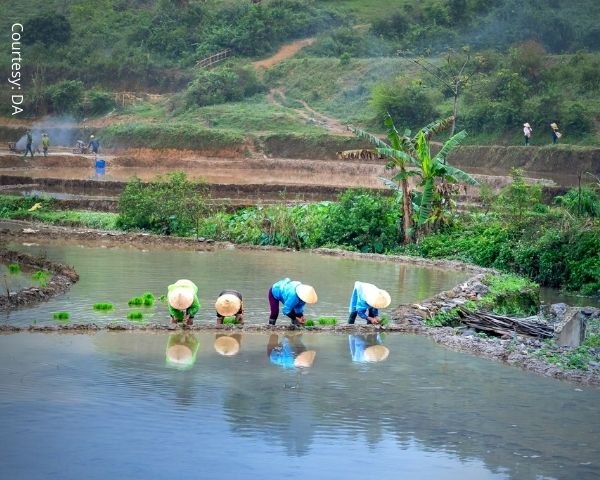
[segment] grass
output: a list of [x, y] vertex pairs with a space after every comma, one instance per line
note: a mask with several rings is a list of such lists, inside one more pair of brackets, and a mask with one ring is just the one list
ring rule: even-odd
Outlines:
[[113, 304], [111, 303], [97, 303], [93, 305], [93, 309], [96, 310], [106, 311], [114, 309], [113, 308]]
[[318, 320], [318, 324], [321, 325], [336, 325], [337, 323], [337, 319], [334, 317], [320, 317]]
[[127, 316], [127, 319], [131, 321], [142, 321], [143, 319], [143, 313], [138, 311], [132, 311], [134, 312], [129, 312]]
[[128, 305], [131, 306], [139, 306], [144, 305], [144, 297], [140, 296], [135, 296], [137, 297], [133, 297], [128, 300]]
[[59, 311], [61, 312], [54, 312], [52, 315], [53, 320], [62, 321], [68, 321], [70, 317], [70, 316], [69, 312], [63, 311]]
[[459, 318], [459, 308], [454, 308], [448, 311], [439, 311], [431, 318], [429, 318], [424, 321], [425, 325], [432, 327], [437, 327], [450, 326], [456, 324]]
[[481, 299], [481, 305], [485, 308], [490, 308], [494, 313], [502, 315], [515, 315], [522, 316], [533, 315], [537, 313], [540, 304], [539, 293], [539, 285], [521, 276], [510, 274], [502, 274], [500, 275], [486, 275], [483, 280], [484, 284], [488, 285], [490, 291]]
[[[594, 361], [598, 361], [598, 357], [593, 351], [596, 347], [586, 344], [587, 340], [581, 346], [564, 351], [560, 351], [552, 339], [547, 340], [542, 348], [534, 353], [534, 355], [550, 363], [566, 369], [572, 369], [588, 371], [590, 362]], [[594, 337], [590, 343], [600, 343], [600, 339]]]
[[20, 272], [20, 267], [18, 264], [14, 263], [8, 265], [8, 269], [11, 274], [16, 274]]
[[46, 286], [48, 281], [48, 280], [51, 276], [50, 272], [40, 270], [35, 272], [32, 275], [32, 280], [36, 281], [42, 286]]

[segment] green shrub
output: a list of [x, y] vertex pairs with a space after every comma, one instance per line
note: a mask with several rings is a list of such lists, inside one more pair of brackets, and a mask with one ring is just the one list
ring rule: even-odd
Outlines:
[[113, 304], [109, 303], [97, 303], [93, 305], [93, 309], [96, 310], [100, 310], [105, 311], [114, 309], [113, 308]]
[[503, 315], [516, 315], [525, 316], [537, 314], [540, 305], [539, 292], [539, 286], [531, 281], [519, 276], [506, 274], [501, 275], [486, 275], [483, 280], [483, 283], [489, 286], [489, 291], [481, 300], [482, 307], [492, 310], [495, 313]]
[[16, 274], [20, 272], [21, 270], [19, 265], [15, 263], [13, 263], [8, 265], [8, 269], [11, 274]]
[[555, 197], [554, 201], [555, 203], [564, 207], [572, 214], [588, 216], [594, 218], [600, 217], [600, 195], [598, 195], [597, 191], [589, 187], [582, 187], [581, 189], [573, 188], [568, 191], [565, 195]]
[[65, 80], [50, 86], [46, 88], [46, 96], [51, 106], [52, 111], [59, 114], [68, 113], [79, 113], [82, 107], [84, 86], [82, 82], [77, 80]]
[[113, 95], [109, 92], [94, 89], [89, 92], [87, 96], [87, 102], [85, 106], [85, 111], [93, 115], [100, 115], [110, 111], [114, 109], [116, 105]]
[[23, 38], [23, 43], [30, 45], [39, 42], [47, 46], [54, 44], [64, 44], [68, 42], [71, 36], [71, 26], [67, 18], [61, 14], [53, 13], [52, 15], [46, 14], [38, 15], [28, 19], [24, 22], [23, 29], [24, 33]]
[[424, 322], [427, 326], [434, 327], [452, 326], [457, 324], [460, 317], [460, 310], [456, 307], [446, 311], [439, 311], [431, 318], [426, 319]]
[[59, 311], [61, 312], [55, 312], [52, 314], [52, 318], [55, 320], [60, 321], [68, 321], [70, 317], [70, 316], [69, 312], [63, 311]]

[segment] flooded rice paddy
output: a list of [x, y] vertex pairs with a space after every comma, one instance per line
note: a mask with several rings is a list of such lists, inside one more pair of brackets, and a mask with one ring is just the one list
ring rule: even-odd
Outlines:
[[[598, 437], [600, 421], [600, 391], [531, 375], [514, 368], [445, 350], [424, 337], [396, 334], [351, 338], [347, 335], [300, 334], [286, 337], [247, 333], [237, 336], [238, 354], [225, 356], [215, 350], [216, 333], [193, 334], [197, 350], [194, 360], [183, 369], [166, 360], [166, 348], [173, 344], [168, 333], [116, 333], [103, 331], [92, 335], [23, 333], [0, 336], [0, 419], [4, 444], [0, 452], [0, 477], [14, 479], [191, 479], [196, 478], [383, 479], [591, 479], [600, 476]], [[279, 348], [287, 342], [295, 356], [303, 349], [317, 352], [311, 367], [290, 369], [274, 360], [269, 345]], [[383, 344], [390, 354], [384, 362], [353, 362], [350, 346], [358, 341]]]
[[[306, 317], [316, 319], [322, 316], [334, 316], [340, 322], [347, 321], [349, 300], [355, 280], [374, 283], [390, 292], [393, 305], [420, 301], [455, 285], [468, 277], [468, 273], [403, 264], [330, 257], [304, 252], [248, 251], [229, 249], [213, 252], [153, 250], [146, 251], [124, 248], [94, 248], [75, 245], [62, 245], [49, 243], [44, 245], [26, 244], [15, 244], [11, 247], [30, 254], [45, 255], [48, 259], [75, 267], [81, 278], [66, 294], [32, 307], [0, 313], [0, 322], [17, 325], [36, 324], [52, 324], [52, 312], [69, 311], [71, 323], [91, 323], [104, 324], [116, 321], [126, 321], [128, 312], [143, 311], [145, 322], [168, 323], [168, 309], [165, 303], [157, 302], [151, 307], [128, 307], [128, 299], [150, 291], [157, 298], [166, 293], [167, 286], [180, 278], [187, 278], [195, 282], [199, 289], [199, 300], [202, 306], [195, 320], [196, 323], [215, 323], [214, 303], [220, 291], [233, 288], [243, 293], [244, 301], [245, 321], [249, 323], [267, 323], [269, 312], [267, 293], [271, 285], [278, 280], [288, 276], [314, 286], [319, 296], [319, 303], [305, 307]], [[93, 311], [93, 304], [103, 302], [113, 303], [114, 308], [107, 312]], [[289, 324], [289, 319], [282, 315], [277, 323]]]

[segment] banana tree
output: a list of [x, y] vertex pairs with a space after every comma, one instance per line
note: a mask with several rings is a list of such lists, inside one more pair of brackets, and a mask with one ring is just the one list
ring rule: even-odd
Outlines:
[[[443, 213], [441, 207], [437, 213], [433, 215], [433, 208], [436, 202], [441, 206], [445, 203], [449, 205], [449, 197], [453, 190], [444, 187], [449, 183], [475, 186], [479, 183], [469, 174], [446, 163], [446, 157], [467, 135], [465, 131], [461, 131], [445, 142], [441, 149], [436, 155], [432, 157], [429, 141], [425, 129], [421, 129], [417, 134], [415, 143], [416, 159], [420, 168], [418, 174], [421, 178], [421, 192], [418, 204], [418, 215], [416, 221], [418, 229], [422, 230], [427, 224], [437, 222]], [[441, 179], [441, 185], [437, 186]]]
[[412, 176], [418, 175], [418, 171], [406, 169], [410, 165], [417, 165], [415, 158], [412, 154], [415, 152], [415, 147], [410, 135], [410, 131], [406, 130], [403, 135], [398, 132], [390, 115], [388, 114], [385, 119], [384, 123], [387, 128], [387, 137], [389, 144], [383, 141], [379, 138], [360, 129], [350, 128], [358, 137], [366, 139], [377, 147], [377, 152], [385, 156], [388, 160], [386, 167], [390, 169], [396, 168], [400, 171], [391, 179], [401, 185], [403, 218], [403, 239], [404, 243], [411, 243], [413, 240], [413, 231], [411, 201], [408, 179]]

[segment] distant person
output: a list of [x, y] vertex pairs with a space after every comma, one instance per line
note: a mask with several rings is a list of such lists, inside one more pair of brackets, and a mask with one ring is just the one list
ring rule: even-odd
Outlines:
[[367, 335], [348, 335], [349, 347], [353, 363], [354, 362], [362, 363], [367, 362], [378, 362], [383, 361], [389, 356], [389, 349], [382, 344], [383, 342], [379, 334], [371, 334]]
[[350, 302], [349, 311], [350, 313], [348, 321], [349, 324], [354, 324], [357, 316], [366, 320], [367, 324], [380, 324], [379, 309], [387, 307], [392, 302], [388, 292], [379, 288], [372, 284], [356, 281], [353, 290]]
[[33, 159], [34, 155], [32, 148], [33, 138], [31, 130], [27, 130], [26, 135], [26, 147], [25, 152], [22, 158], [26, 158], [28, 152], [30, 152]]
[[42, 136], [42, 146], [44, 157], [47, 157], [48, 155], [48, 150], [50, 143], [49, 137], [47, 133], [43, 133]]
[[96, 156], [98, 154], [99, 150], [99, 143], [98, 139], [96, 139], [94, 135], [90, 135], [90, 141], [88, 147], [92, 149], [92, 154], [93, 152]]
[[532, 129], [529, 123], [524, 123], [523, 126], [523, 130], [525, 146], [528, 146], [532, 133]]
[[200, 305], [197, 295], [198, 289], [196, 285], [189, 280], [182, 279], [168, 286], [168, 292], [167, 296], [171, 321], [172, 325], [185, 322], [186, 325], [192, 325], [194, 316], [198, 312]]
[[223, 290], [219, 295], [215, 305], [217, 320], [217, 325], [222, 325], [225, 317], [229, 317], [234, 316], [237, 323], [240, 324], [244, 324], [243, 315], [243, 301], [241, 293], [236, 290]]
[[553, 144], [556, 144], [559, 138], [562, 136], [559, 130], [558, 124], [554, 122], [550, 124], [552, 141]]
[[296, 368], [308, 368], [312, 367], [317, 352], [313, 350], [307, 350], [301, 339], [301, 335], [293, 335], [288, 334], [284, 335], [280, 342], [278, 334], [272, 334], [269, 338], [267, 346], [267, 354], [271, 363], [287, 369]]
[[298, 281], [292, 281], [288, 277], [277, 282], [269, 289], [268, 296], [270, 307], [270, 311], [269, 324], [275, 325], [277, 319], [279, 314], [279, 302], [283, 303], [283, 313], [291, 319], [292, 325], [301, 325], [305, 323], [304, 314], [304, 307], [306, 303], [314, 305], [317, 301], [317, 295], [313, 287], [302, 283]]

